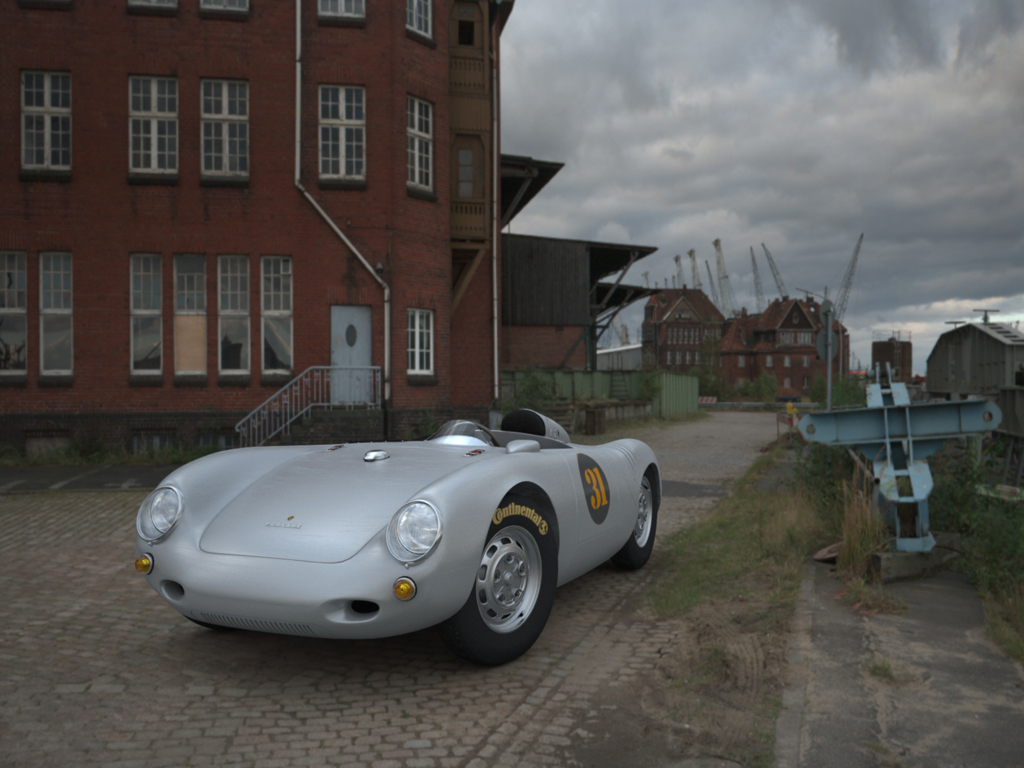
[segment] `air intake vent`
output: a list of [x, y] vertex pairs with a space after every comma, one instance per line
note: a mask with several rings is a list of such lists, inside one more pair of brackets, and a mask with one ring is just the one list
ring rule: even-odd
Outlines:
[[317, 636], [308, 625], [293, 623], [268, 621], [200, 612], [203, 621], [213, 624], [247, 630], [281, 634], [314, 637]]

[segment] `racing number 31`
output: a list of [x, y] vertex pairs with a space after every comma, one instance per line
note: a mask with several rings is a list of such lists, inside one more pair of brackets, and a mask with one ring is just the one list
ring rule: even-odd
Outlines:
[[584, 454], [578, 454], [578, 465], [589, 514], [596, 524], [602, 524], [607, 516], [609, 508], [608, 492], [606, 476], [598, 465], [591, 457]]

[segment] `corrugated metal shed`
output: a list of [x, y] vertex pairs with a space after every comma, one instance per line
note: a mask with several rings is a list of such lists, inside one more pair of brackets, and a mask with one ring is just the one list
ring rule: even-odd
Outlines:
[[971, 395], [979, 395], [995, 401], [1004, 413], [1000, 431], [1024, 438], [1024, 334], [1018, 329], [1002, 323], [983, 323], [978, 324], [965, 324], [941, 335], [928, 358], [927, 367], [928, 392], [934, 397], [957, 399]]

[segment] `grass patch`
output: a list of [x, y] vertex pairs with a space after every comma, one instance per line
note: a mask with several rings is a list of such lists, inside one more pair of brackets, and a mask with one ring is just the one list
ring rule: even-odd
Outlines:
[[1024, 662], [1024, 586], [1018, 584], [1014, 587], [1006, 589], [999, 596], [986, 595], [983, 603], [988, 630], [995, 643], [1009, 656], [1017, 661]]
[[889, 659], [883, 656], [876, 656], [867, 664], [866, 668], [869, 674], [892, 684], [896, 684], [897, 679]]
[[879, 585], [870, 583], [863, 577], [851, 577], [846, 580], [846, 586], [838, 591], [834, 598], [849, 606], [858, 614], [868, 616], [883, 614], [901, 615], [906, 612], [907, 606], [905, 602], [893, 596]]
[[772, 601], [792, 602], [798, 593], [804, 560], [821, 542], [818, 521], [807, 498], [800, 492], [767, 493], [755, 487], [755, 482], [770, 470], [778, 459], [778, 452], [773, 452], [759, 458], [745, 476], [737, 482], [733, 495], [721, 500], [708, 518], [696, 526], [677, 533], [665, 543], [671, 565], [650, 593], [652, 605], [662, 615], [680, 614], [712, 598], [740, 596], [754, 589], [765, 590]]

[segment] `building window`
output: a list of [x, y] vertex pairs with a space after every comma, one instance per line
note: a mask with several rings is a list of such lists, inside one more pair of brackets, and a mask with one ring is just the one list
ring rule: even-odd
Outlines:
[[744, 355], [740, 355], [739, 357], [738, 355], [738, 360], [737, 367], [740, 368], [745, 368], [745, 357]]
[[689, 365], [691, 364], [691, 353], [688, 349], [685, 353], [685, 362], [688, 366]]
[[360, 87], [320, 86], [320, 176], [328, 178], [365, 178], [365, 113], [364, 108], [365, 90]]
[[22, 167], [26, 169], [53, 170], [71, 170], [71, 75], [65, 73], [23, 72], [21, 77], [22, 89]]
[[202, 88], [202, 173], [206, 175], [248, 177], [248, 83], [241, 81], [225, 81], [203, 80]]
[[411, 185], [432, 190], [432, 104], [409, 95], [407, 99], [407, 137], [408, 141], [407, 164], [407, 181]]
[[667, 350], [666, 355], [666, 366], [672, 365], [671, 364], [672, 358], [672, 352]]
[[0, 284], [0, 375], [21, 374], [27, 370], [27, 287], [26, 254], [19, 252], [0, 252], [0, 276], [3, 280]]
[[432, 374], [434, 369], [433, 364], [433, 312], [429, 310], [412, 309], [408, 310], [408, 373], [415, 374]]
[[248, 12], [248, 0], [201, 0], [201, 9], [206, 10], [226, 11], [235, 12]]
[[40, 258], [40, 369], [43, 374], [71, 374], [73, 367], [72, 324], [72, 258], [70, 253], [41, 253]]
[[268, 372], [284, 372], [291, 373], [293, 364], [292, 282], [292, 261], [290, 257], [272, 256], [262, 257], [262, 325], [263, 347], [263, 371]]
[[808, 376], [807, 378], [806, 376], [802, 378], [802, 389], [807, 390], [809, 386], [808, 381]]
[[792, 345], [794, 336], [793, 332], [788, 331], [780, 332], [780, 345]]
[[207, 333], [205, 292], [206, 280], [205, 259], [204, 255], [178, 255], [174, 257], [175, 288], [174, 348], [175, 372], [181, 374], [205, 374], [207, 370]]
[[365, 18], [365, 4], [364, 0], [319, 0], [318, 8], [320, 17], [325, 18]]
[[809, 367], [810, 361], [810, 357], [806, 355], [802, 357], [802, 366], [806, 368]]
[[677, 350], [675, 354], [676, 360], [676, 365], [680, 365], [682, 362], [682, 352]]
[[162, 370], [162, 299], [161, 258], [160, 254], [133, 254], [131, 261], [131, 372], [141, 374], [159, 374]]
[[220, 348], [219, 353], [219, 368], [222, 373], [248, 373], [250, 368], [249, 359], [250, 340], [249, 327], [249, 261], [247, 256], [222, 256], [218, 258], [219, 284], [219, 318], [218, 335]]
[[766, 355], [765, 361], [765, 365], [768, 369], [773, 367], [773, 356], [771, 355]]
[[783, 363], [785, 368], [790, 368], [791, 366], [791, 358], [789, 355], [785, 355]]
[[785, 377], [783, 381], [783, 387], [787, 389], [791, 388], [791, 380], [789, 377]]
[[151, 7], [176, 9], [178, 5], [178, 0], [128, 0], [128, 7]]
[[406, 0], [406, 24], [407, 28], [427, 37], [432, 37], [431, 3], [430, 0]]
[[130, 171], [174, 174], [178, 171], [177, 81], [173, 79], [132, 77], [129, 82], [130, 142]]
[[798, 345], [804, 345], [804, 346], [813, 344], [811, 332], [797, 332], [797, 341]]
[[[484, 196], [483, 169], [483, 145], [478, 137], [458, 136], [455, 141], [453, 148], [456, 173], [453, 186], [453, 193], [458, 199], [482, 200]], [[670, 333], [674, 336], [675, 330], [670, 328]]]

